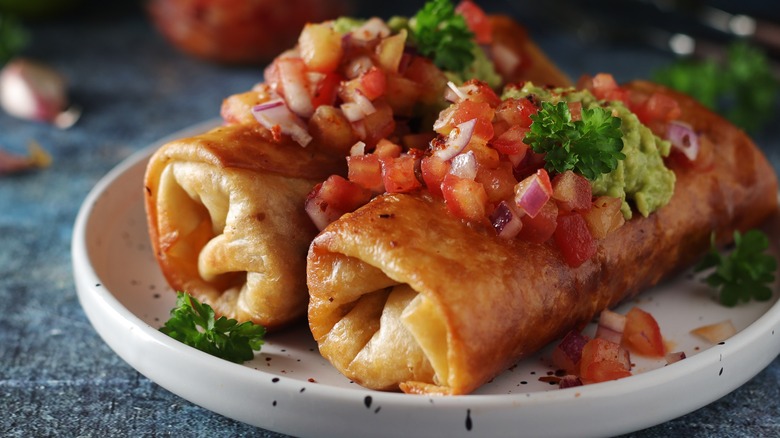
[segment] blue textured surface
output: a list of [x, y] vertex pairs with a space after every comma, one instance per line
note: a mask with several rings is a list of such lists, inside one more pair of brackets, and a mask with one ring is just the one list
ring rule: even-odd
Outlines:
[[[29, 140], [35, 139], [53, 155], [54, 164], [45, 170], [0, 179], [0, 360], [0, 436], [281, 436], [239, 423], [193, 405], [154, 384], [126, 364], [103, 343], [88, 322], [78, 302], [71, 271], [70, 242], [75, 215], [84, 197], [101, 176], [130, 154], [157, 139], [192, 124], [218, 116], [219, 105], [226, 95], [246, 90], [261, 79], [261, 69], [215, 66], [182, 55], [165, 43], [133, 6], [119, 14], [98, 10], [103, 6], [94, 6], [99, 9], [75, 19], [31, 23], [33, 40], [24, 54], [50, 64], [70, 78], [72, 99], [84, 108], [84, 117], [71, 129], [62, 131], [45, 125], [20, 121], [0, 113], [0, 147], [22, 154]], [[693, 413], [632, 435], [638, 437], [780, 436], [780, 360], [776, 359], [768, 368], [733, 393]], [[620, 81], [647, 76], [651, 70], [669, 61], [666, 55], [633, 47], [594, 47], [585, 52], [569, 37], [541, 31], [535, 35], [544, 49], [571, 75], [611, 71]], [[780, 169], [780, 123], [776, 123], [755, 138], [776, 167]]]

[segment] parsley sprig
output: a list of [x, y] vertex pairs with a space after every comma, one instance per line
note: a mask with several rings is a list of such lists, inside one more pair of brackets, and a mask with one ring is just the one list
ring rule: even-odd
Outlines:
[[524, 140], [536, 153], [545, 153], [545, 169], [561, 173], [567, 170], [573, 170], [591, 180], [595, 180], [599, 175], [610, 172], [616, 168], [619, 160], [625, 159], [625, 155], [621, 152], [623, 147], [621, 127], [621, 119], [612, 115], [611, 111], [598, 107], [582, 110], [582, 120], [573, 121], [570, 110], [566, 102], [562, 101], [555, 104], [544, 101], [537, 114], [531, 116], [532, 124]]
[[743, 235], [737, 230], [734, 234], [734, 249], [728, 254], [723, 254], [716, 248], [714, 235], [712, 239], [711, 249], [695, 268], [696, 273], [714, 267], [714, 271], [702, 280], [710, 286], [719, 290], [719, 300], [721, 304], [732, 307], [741, 302], [747, 302], [753, 299], [764, 302], [772, 297], [772, 289], [767, 285], [774, 281], [777, 263], [775, 258], [765, 253], [769, 245], [769, 240], [765, 234], [757, 230], [750, 230]]
[[720, 113], [737, 125], [748, 131], [757, 131], [774, 113], [776, 99], [780, 84], [773, 74], [768, 58], [761, 50], [744, 42], [736, 42], [729, 46], [727, 59], [721, 64], [712, 59], [679, 61], [655, 72], [653, 76], [654, 80], [690, 95], [709, 108]]
[[411, 37], [418, 51], [424, 56], [431, 57], [436, 65], [440, 68], [454, 72], [461, 72], [474, 62], [475, 57], [473, 51], [476, 46], [474, 35], [468, 27], [464, 17], [456, 12], [452, 0], [431, 0], [426, 3], [409, 22]]
[[161, 332], [185, 344], [220, 358], [239, 363], [250, 360], [254, 357], [254, 351], [259, 351], [264, 342], [265, 328], [248, 321], [239, 324], [235, 319], [229, 319], [223, 316], [216, 319], [214, 310], [208, 304], [203, 304], [188, 294], [178, 291], [176, 306], [171, 311], [171, 318], [160, 328]]

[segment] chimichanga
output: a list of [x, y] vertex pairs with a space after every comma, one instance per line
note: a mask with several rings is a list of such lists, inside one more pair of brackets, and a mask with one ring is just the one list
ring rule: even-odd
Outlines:
[[[221, 109], [226, 125], [205, 134], [168, 143], [151, 158], [146, 176], [146, 203], [150, 235], [157, 259], [172, 288], [191, 294], [214, 307], [218, 314], [259, 323], [272, 330], [304, 316], [308, 297], [306, 286], [305, 259], [308, 245], [317, 232], [304, 210], [304, 200], [314, 185], [332, 173], [346, 174], [346, 156], [357, 141], [372, 149], [381, 137], [416, 139], [415, 122], [436, 116], [448, 76], [429, 59], [409, 50], [406, 30], [393, 30], [380, 19], [344, 21], [350, 26], [329, 22], [307, 25], [302, 32], [299, 45], [278, 56], [266, 71], [266, 81], [251, 91], [226, 98]], [[550, 84], [565, 85], [569, 82], [511, 19], [496, 17], [494, 49], [501, 53], [503, 81], [549, 75]]]
[[309, 324], [321, 352], [343, 375], [368, 388], [416, 393], [465, 394], [471, 392], [519, 360], [594, 317], [598, 312], [634, 295], [690, 265], [708, 249], [712, 232], [722, 244], [736, 231], [756, 227], [777, 209], [777, 179], [765, 157], [742, 131], [685, 96], [646, 82], [633, 82], [624, 87], [631, 102], [644, 101], [656, 94], [672, 98], [680, 107], [678, 120], [689, 124], [700, 140], [699, 163], [668, 156], [665, 160], [677, 180], [669, 203], [648, 215], [636, 214], [596, 243], [594, 254], [573, 268], [554, 239], [541, 243], [499, 237], [489, 222], [466, 221], [453, 215], [441, 198], [422, 191], [379, 195], [361, 208], [331, 223], [314, 241], [309, 252], [307, 270], [310, 293]]
[[151, 157], [145, 177], [146, 203], [149, 231], [154, 251], [165, 277], [174, 289], [187, 292], [214, 307], [219, 314], [243, 321], [250, 320], [273, 329], [304, 315], [307, 299], [307, 291], [304, 279], [306, 250], [316, 230], [300, 205], [318, 178], [341, 169], [341, 159], [293, 144], [289, 139], [281, 144], [273, 140], [270, 133], [259, 125], [229, 125], [214, 129], [204, 134], [171, 142], [163, 146]]

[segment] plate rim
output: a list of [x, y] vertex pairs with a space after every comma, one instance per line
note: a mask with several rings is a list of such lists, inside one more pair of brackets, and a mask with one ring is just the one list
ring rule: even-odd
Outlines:
[[[276, 381], [269, 387], [273, 396], [281, 396], [301, 390], [301, 381], [221, 360], [171, 339], [148, 324], [120, 303], [113, 292], [104, 287], [91, 263], [87, 246], [88, 223], [97, 201], [122, 175], [145, 163], [154, 151], [168, 141], [202, 132], [216, 125], [218, 120], [212, 119], [173, 133], [131, 154], [106, 173], [90, 191], [80, 207], [74, 224], [71, 253], [78, 298], [90, 322], [103, 339], [122, 359], [151, 380], [187, 400], [228, 417], [277, 432], [304, 436], [327, 435], [338, 436], [338, 430], [325, 431], [320, 427], [308, 428], [285, 420], [255, 421], [244, 414], [236, 415], [230, 410], [199, 400], [179, 385], [163, 381], [162, 371], [150, 367], [148, 358], [135, 357], [106, 333], [109, 325], [114, 330], [128, 330], [143, 347], [167, 354], [181, 355], [201, 370], [216, 370], [232, 380], [258, 382], [263, 378]], [[519, 406], [529, 409], [578, 402], [598, 403], [606, 397], [619, 397], [668, 385], [693, 372], [696, 376], [727, 358], [738, 357], [741, 351], [754, 345], [771, 330], [773, 336], [780, 325], [780, 299], [754, 321], [726, 342], [706, 349], [680, 362], [683, 366], [669, 366], [635, 375], [625, 379], [577, 388], [557, 389], [552, 391], [505, 394], [474, 394], [448, 397], [412, 396], [407, 394], [375, 391], [357, 386], [345, 388], [316, 384], [305, 385], [307, 394], [351, 405], [363, 401], [370, 395], [375, 406], [381, 406], [385, 412], [395, 409], [406, 410], [424, 408], [429, 414], [433, 411], [443, 413], [456, 411], [462, 416], [464, 409], [491, 419], [489, 410], [513, 412]], [[594, 430], [589, 432], [625, 433], [654, 425], [681, 416], [712, 402], [742, 385], [764, 369], [780, 352], [780, 342], [762, 361], [749, 361], [750, 371], [742, 373], [740, 378], [712, 391], [712, 395], [695, 403], [687, 403], [684, 409], [666, 409], [642, 422], [634, 422], [631, 427], [621, 423], [602, 431]], [[588, 434], [588, 428], [580, 428], [577, 435]], [[111, 313], [113, 318], [107, 318], [99, 312]], [[460, 426], [461, 431], [471, 431]]]

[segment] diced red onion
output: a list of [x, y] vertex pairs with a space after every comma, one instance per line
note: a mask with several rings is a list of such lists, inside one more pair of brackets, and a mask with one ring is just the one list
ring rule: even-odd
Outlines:
[[356, 90], [354, 98], [354, 102], [359, 106], [364, 115], [369, 115], [377, 111], [370, 99], [363, 94], [360, 90]]
[[595, 337], [609, 341], [618, 344], [620, 344], [622, 340], [623, 334], [622, 332], [619, 332], [604, 326], [599, 325], [596, 330]]
[[700, 148], [698, 134], [693, 130], [692, 126], [684, 122], [676, 121], [672, 121], [668, 123], [667, 132], [667, 138], [671, 143], [673, 147], [685, 155], [690, 161], [694, 161], [698, 154]]
[[374, 65], [371, 59], [367, 56], [360, 56], [350, 61], [344, 69], [345, 74], [348, 79], [353, 79], [358, 77], [372, 68]]
[[351, 147], [350, 152], [350, 156], [360, 156], [365, 155], [365, 150], [366, 144], [362, 141], [358, 141]]
[[551, 198], [551, 193], [542, 183], [539, 178], [538, 174], [533, 174], [517, 184], [515, 190], [515, 203], [524, 213], [533, 218], [539, 213], [544, 205]]
[[319, 231], [323, 230], [326, 226], [340, 217], [344, 213], [337, 210], [329, 204], [316, 192], [317, 188], [315, 188], [315, 192], [306, 199], [304, 206], [306, 212]]
[[573, 387], [583, 386], [583, 384], [581, 380], [578, 376], [574, 375], [565, 375], [560, 379], [559, 384], [559, 388], [562, 389]]
[[621, 333], [624, 331], [626, 322], [626, 316], [608, 309], [605, 309], [600, 313], [598, 325]]
[[554, 349], [552, 353], [552, 360], [554, 365], [572, 373], [576, 372], [578, 365], [581, 360], [584, 347], [590, 339], [587, 336], [576, 330], [570, 330], [563, 338], [560, 342]]
[[477, 164], [475, 154], [471, 151], [459, 154], [452, 158], [450, 173], [461, 178], [472, 180], [475, 179], [477, 171]]
[[314, 110], [306, 79], [304, 62], [299, 58], [289, 58], [289, 59], [277, 61], [282, 88], [286, 103], [292, 111], [302, 117], [307, 118], [313, 114]]
[[446, 161], [453, 158], [462, 152], [468, 144], [474, 132], [477, 120], [475, 118], [459, 124], [451, 130], [445, 144], [445, 148], [434, 150], [434, 155]]
[[675, 363], [686, 358], [686, 354], [684, 352], [680, 351], [678, 352], [671, 352], [666, 354], [665, 357], [667, 364], [670, 364]]
[[312, 139], [311, 135], [307, 132], [305, 125], [301, 119], [289, 109], [283, 99], [280, 98], [256, 105], [252, 109], [252, 113], [256, 120], [267, 129], [272, 130], [277, 125], [282, 133], [289, 135], [299, 144], [305, 147]]
[[493, 212], [490, 217], [492, 224], [496, 231], [499, 237], [507, 239], [512, 239], [522, 230], [522, 221], [520, 215], [516, 213], [512, 207], [505, 201], [501, 201]]
[[448, 88], [445, 93], [445, 99], [451, 102], [458, 102], [467, 99], [467, 94], [462, 91], [454, 82], [448, 80], [447, 84]]

